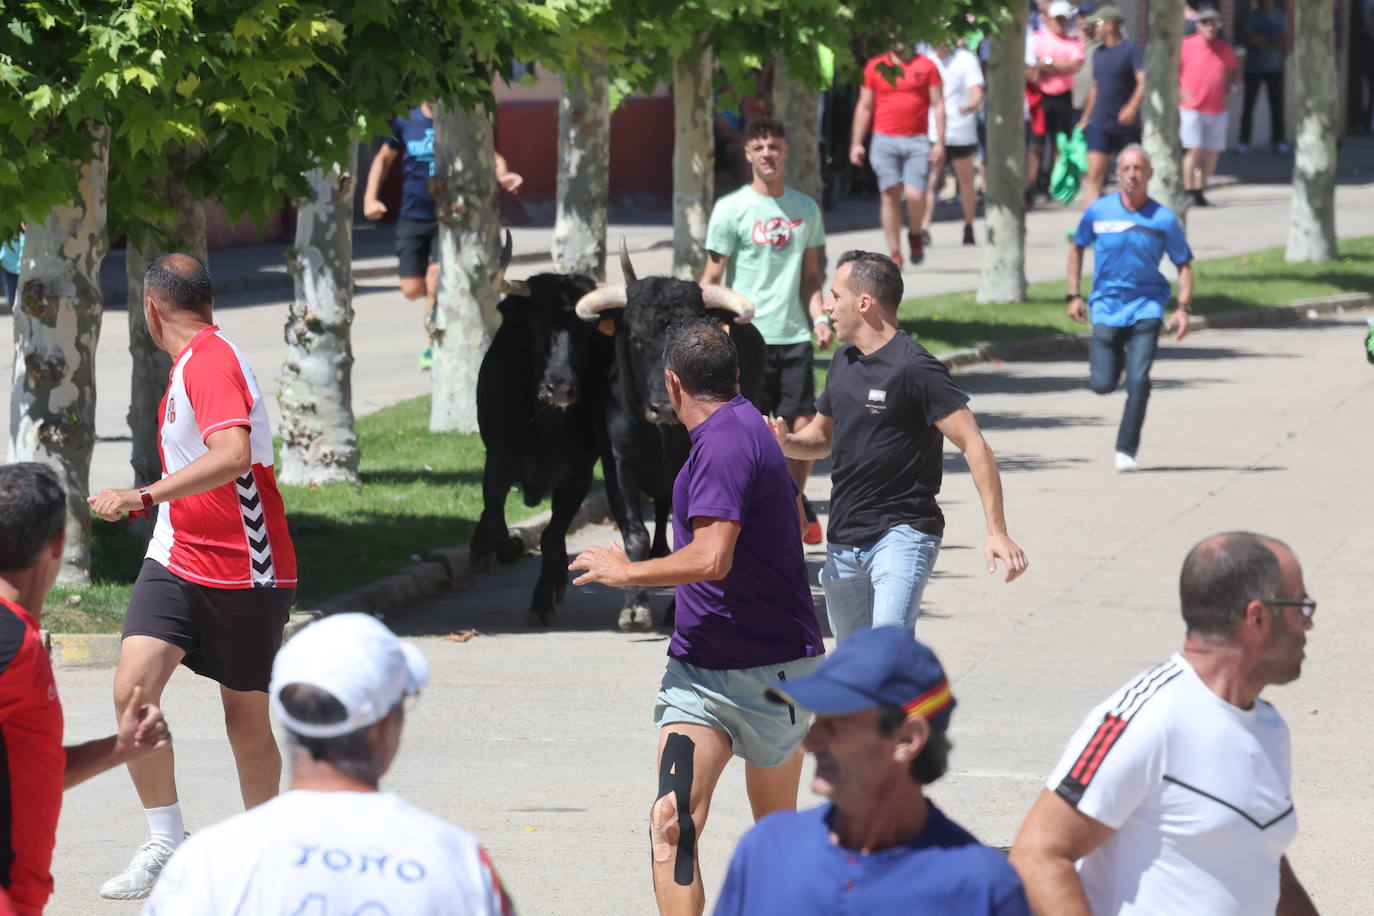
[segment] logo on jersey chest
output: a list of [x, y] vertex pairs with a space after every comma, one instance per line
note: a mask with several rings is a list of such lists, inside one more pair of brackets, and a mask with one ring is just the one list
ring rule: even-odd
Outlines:
[[787, 248], [791, 243], [793, 236], [793, 230], [802, 225], [804, 219], [789, 220], [779, 217], [774, 217], [766, 220], [760, 220], [755, 223], [752, 232], [752, 241], [757, 245], [770, 245], [775, 249], [779, 250]]
[[175, 422], [176, 418], [176, 412], [175, 397], [169, 397], [168, 401], [166, 417], [166, 422], [170, 424]]
[[886, 391], [882, 389], [869, 389], [866, 404], [868, 409], [871, 414], [875, 415], [886, 409]]

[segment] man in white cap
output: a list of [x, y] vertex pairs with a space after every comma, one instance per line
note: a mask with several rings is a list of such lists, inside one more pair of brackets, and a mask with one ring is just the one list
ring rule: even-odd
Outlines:
[[398, 751], [404, 717], [404, 700], [428, 683], [428, 665], [416, 646], [401, 641], [373, 616], [343, 613], [308, 626], [281, 649], [274, 662], [270, 688], [271, 706], [288, 734], [293, 773], [289, 792], [189, 838], [175, 853], [155, 885], [144, 914], [389, 913], [507, 916], [515, 911], [485, 850], [472, 835], [377, 788]]

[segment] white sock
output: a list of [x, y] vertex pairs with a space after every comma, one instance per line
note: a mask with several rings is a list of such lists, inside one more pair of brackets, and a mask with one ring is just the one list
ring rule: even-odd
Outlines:
[[173, 850], [177, 849], [183, 841], [185, 834], [184, 821], [178, 801], [168, 806], [143, 809], [149, 825], [150, 838], [157, 840]]

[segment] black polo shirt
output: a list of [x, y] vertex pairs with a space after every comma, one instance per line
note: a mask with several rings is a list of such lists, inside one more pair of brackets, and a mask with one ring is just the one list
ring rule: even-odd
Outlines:
[[832, 492], [828, 536], [831, 543], [853, 546], [870, 546], [892, 528], [904, 523], [933, 536], [942, 537], [945, 520], [935, 500], [943, 481], [942, 435], [933, 425], [967, 404], [968, 396], [955, 385], [946, 366], [900, 330], [887, 344], [867, 356], [851, 345], [844, 346], [833, 357], [824, 392], [815, 404], [818, 412], [834, 419], [832, 451]]

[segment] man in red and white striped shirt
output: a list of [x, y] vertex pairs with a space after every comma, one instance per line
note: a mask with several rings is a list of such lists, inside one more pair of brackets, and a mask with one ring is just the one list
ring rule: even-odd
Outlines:
[[[296, 585], [295, 557], [273, 471], [272, 437], [261, 391], [241, 352], [213, 324], [211, 282], [204, 264], [185, 254], [165, 254], [154, 259], [146, 272], [144, 309], [153, 342], [174, 357], [171, 378], [159, 412], [159, 449], [165, 476], [138, 490], [105, 490], [91, 500], [95, 512], [108, 521], [164, 503], [127, 611], [114, 688], [117, 709], [123, 709], [137, 685], [145, 702], [160, 703], [162, 690], [178, 663], [219, 682], [229, 740], [234, 752], [244, 804], [250, 808], [277, 794], [282, 762], [269, 724], [267, 688]], [[176, 788], [172, 755], [169, 751], [130, 763], [129, 768], [149, 821], [150, 835], [124, 872], [103, 885], [101, 895], [116, 899], [145, 898], [163, 865], [186, 835]]]

